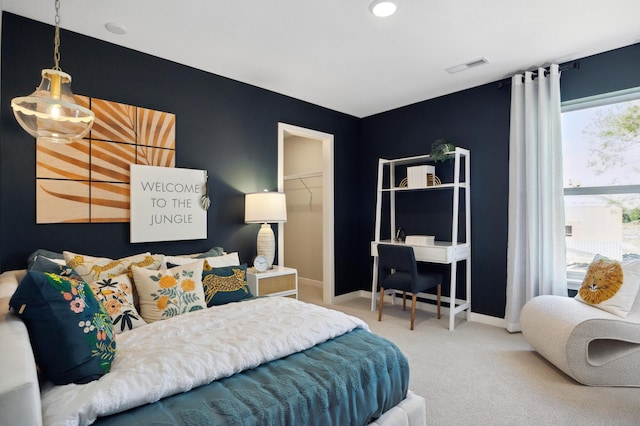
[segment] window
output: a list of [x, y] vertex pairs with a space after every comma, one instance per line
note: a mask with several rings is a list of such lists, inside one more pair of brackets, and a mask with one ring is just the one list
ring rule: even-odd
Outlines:
[[619, 260], [640, 258], [640, 88], [562, 103], [562, 124], [565, 214], [565, 233], [567, 249], [567, 273], [569, 289], [576, 289], [580, 286], [588, 265], [596, 253]]
[[571, 237], [572, 235], [572, 227], [571, 225], [567, 225], [566, 227], [565, 225], [565, 236], [567, 237]]

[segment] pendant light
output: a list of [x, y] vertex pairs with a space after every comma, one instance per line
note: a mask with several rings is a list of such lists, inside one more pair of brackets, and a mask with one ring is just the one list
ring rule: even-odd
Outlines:
[[11, 105], [16, 119], [23, 129], [38, 140], [59, 143], [69, 143], [81, 138], [87, 134], [92, 127], [95, 117], [92, 111], [77, 104], [70, 87], [71, 79], [70, 75], [62, 71], [59, 65], [60, 57], [59, 49], [60, 43], [60, 19], [59, 14], [60, 0], [55, 0], [54, 67], [51, 69], [43, 69], [41, 73], [42, 79], [39, 87], [29, 96], [12, 98]]

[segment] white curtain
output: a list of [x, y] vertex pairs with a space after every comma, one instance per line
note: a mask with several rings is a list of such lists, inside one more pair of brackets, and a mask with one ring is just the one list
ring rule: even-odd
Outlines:
[[560, 91], [560, 74], [558, 65], [552, 65], [548, 72], [541, 67], [536, 75], [530, 71], [512, 77], [509, 162], [509, 202], [508, 225], [507, 284], [505, 318], [508, 331], [519, 331], [520, 310], [528, 300], [539, 295], [548, 294], [567, 295], [566, 276], [561, 126]]

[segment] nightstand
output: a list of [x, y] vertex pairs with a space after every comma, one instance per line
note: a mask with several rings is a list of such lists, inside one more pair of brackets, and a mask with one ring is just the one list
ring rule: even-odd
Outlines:
[[297, 269], [282, 266], [273, 265], [273, 268], [263, 272], [258, 272], [253, 268], [249, 268], [247, 272], [247, 281], [253, 295], [256, 296], [284, 296], [298, 299], [298, 284]]

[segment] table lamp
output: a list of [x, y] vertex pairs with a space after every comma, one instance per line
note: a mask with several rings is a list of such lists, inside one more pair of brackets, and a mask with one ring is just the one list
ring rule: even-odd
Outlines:
[[269, 192], [265, 190], [264, 192], [249, 193], [245, 195], [245, 223], [263, 223], [257, 236], [257, 254], [265, 256], [269, 263], [269, 268], [272, 268], [273, 263], [275, 256], [275, 238], [270, 223], [282, 223], [287, 221], [286, 200], [285, 193], [281, 192]]

